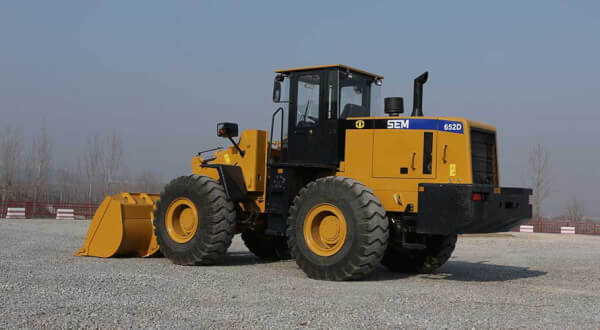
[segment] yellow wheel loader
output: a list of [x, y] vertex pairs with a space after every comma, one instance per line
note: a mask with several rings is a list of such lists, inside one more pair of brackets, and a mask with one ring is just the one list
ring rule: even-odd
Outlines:
[[[84, 245], [76, 255], [101, 257], [122, 256], [150, 256], [160, 252], [174, 263], [184, 265], [205, 265], [217, 263], [226, 252], [235, 234], [239, 233], [249, 250], [260, 258], [275, 260], [294, 258], [301, 269], [311, 278], [330, 280], [360, 279], [367, 275], [381, 262], [392, 271], [412, 273], [432, 272], [446, 262], [454, 250], [458, 234], [507, 231], [531, 216], [530, 189], [499, 187], [496, 131], [494, 127], [462, 118], [424, 117], [422, 109], [422, 92], [429, 75], [425, 73], [414, 80], [413, 110], [410, 116], [402, 116], [404, 109], [402, 97], [384, 98], [384, 106], [380, 106], [379, 90], [384, 77], [343, 65], [329, 65], [278, 70], [274, 81], [273, 102], [283, 104], [272, 115], [270, 133], [260, 130], [245, 130], [237, 142], [238, 126], [234, 123], [217, 124], [217, 135], [229, 139], [231, 146], [225, 149], [213, 149], [212, 157], [201, 153], [191, 159], [192, 175], [173, 179], [159, 195], [126, 193], [107, 197], [94, 216]], [[382, 108], [387, 116], [377, 114]]]

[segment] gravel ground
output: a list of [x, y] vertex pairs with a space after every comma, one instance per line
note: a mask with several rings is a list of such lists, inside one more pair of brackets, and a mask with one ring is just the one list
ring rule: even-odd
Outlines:
[[138, 328], [142, 327], [165, 328], [423, 328], [600, 328], [600, 237], [573, 235], [511, 233], [498, 235], [461, 237], [452, 259], [435, 274], [412, 276], [390, 273], [382, 267], [367, 279], [357, 282], [327, 282], [308, 279], [293, 261], [266, 263], [260, 262], [247, 251], [240, 239], [236, 238], [223, 265], [203, 267], [176, 266], [164, 258], [139, 259], [129, 258], [99, 259], [72, 256], [83, 242], [90, 221], [38, 220], [1, 220], [0, 225], [0, 328]]

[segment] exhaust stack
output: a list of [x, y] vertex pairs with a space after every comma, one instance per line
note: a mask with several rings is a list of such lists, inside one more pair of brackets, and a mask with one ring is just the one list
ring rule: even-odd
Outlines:
[[423, 116], [422, 104], [423, 94], [423, 85], [427, 82], [428, 76], [428, 72], [424, 72], [424, 73], [417, 77], [414, 81], [413, 107], [411, 116]]

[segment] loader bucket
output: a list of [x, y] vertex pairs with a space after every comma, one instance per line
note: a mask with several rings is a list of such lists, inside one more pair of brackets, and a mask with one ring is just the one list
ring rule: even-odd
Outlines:
[[111, 196], [107, 196], [97, 209], [91, 222], [83, 247], [74, 256], [92, 256], [106, 258], [116, 256], [128, 256], [147, 257], [156, 254], [159, 250], [152, 224], [154, 207], [160, 196], [156, 194], [134, 193], [123, 193]]

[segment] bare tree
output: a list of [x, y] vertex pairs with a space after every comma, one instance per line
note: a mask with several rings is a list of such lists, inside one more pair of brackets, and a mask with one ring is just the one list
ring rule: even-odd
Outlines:
[[31, 190], [30, 197], [34, 203], [40, 199], [40, 195], [48, 193], [48, 181], [52, 158], [52, 144], [48, 135], [46, 124], [44, 123], [40, 131], [39, 135], [33, 138], [31, 153], [28, 162], [28, 173], [27, 177], [30, 182], [30, 186]]
[[83, 165], [87, 181], [88, 191], [88, 202], [91, 203], [97, 199], [96, 192], [95, 194], [96, 184], [103, 175], [104, 167], [104, 153], [102, 141], [99, 136], [95, 135], [96, 136], [88, 136], [86, 140], [86, 149], [83, 158]]
[[530, 150], [529, 165], [529, 175], [530, 183], [533, 188], [533, 218], [538, 220], [542, 218], [541, 209], [542, 202], [548, 197], [550, 192], [549, 187], [549, 180], [548, 176], [549, 166], [549, 153], [542, 144], [537, 144]]
[[164, 184], [161, 176], [156, 173], [152, 171], [143, 171], [136, 174], [134, 181], [135, 183], [133, 187], [136, 191], [150, 193], [159, 193], [162, 189]]
[[58, 199], [60, 203], [69, 202], [75, 202], [81, 200], [81, 193], [79, 177], [76, 170], [72, 166], [65, 164], [60, 170], [58, 180], [59, 178], [58, 191]]
[[569, 220], [573, 222], [581, 222], [584, 218], [584, 208], [582, 202], [576, 197], [578, 196], [573, 196], [572, 198], [567, 201], [567, 211]]
[[2, 201], [18, 196], [20, 188], [18, 185], [19, 174], [21, 163], [21, 154], [22, 138], [20, 130], [10, 127], [6, 127], [0, 137], [0, 188], [2, 191]]
[[84, 167], [84, 163], [82, 158], [78, 158], [76, 162], [76, 166], [73, 167], [74, 175], [73, 185], [71, 189], [74, 194], [72, 200], [76, 202], [85, 202], [85, 201], [89, 202], [89, 199], [84, 197], [88, 194], [87, 193], [89, 188], [84, 179], [86, 177]]
[[116, 183], [120, 183], [118, 176], [120, 170], [122, 166], [122, 155], [123, 157], [122, 141], [121, 137], [117, 133], [114, 128], [108, 140], [108, 152], [107, 156], [105, 160], [106, 162], [105, 166], [106, 170], [105, 185], [105, 194], [109, 194], [112, 193], [111, 188], [111, 184]]

